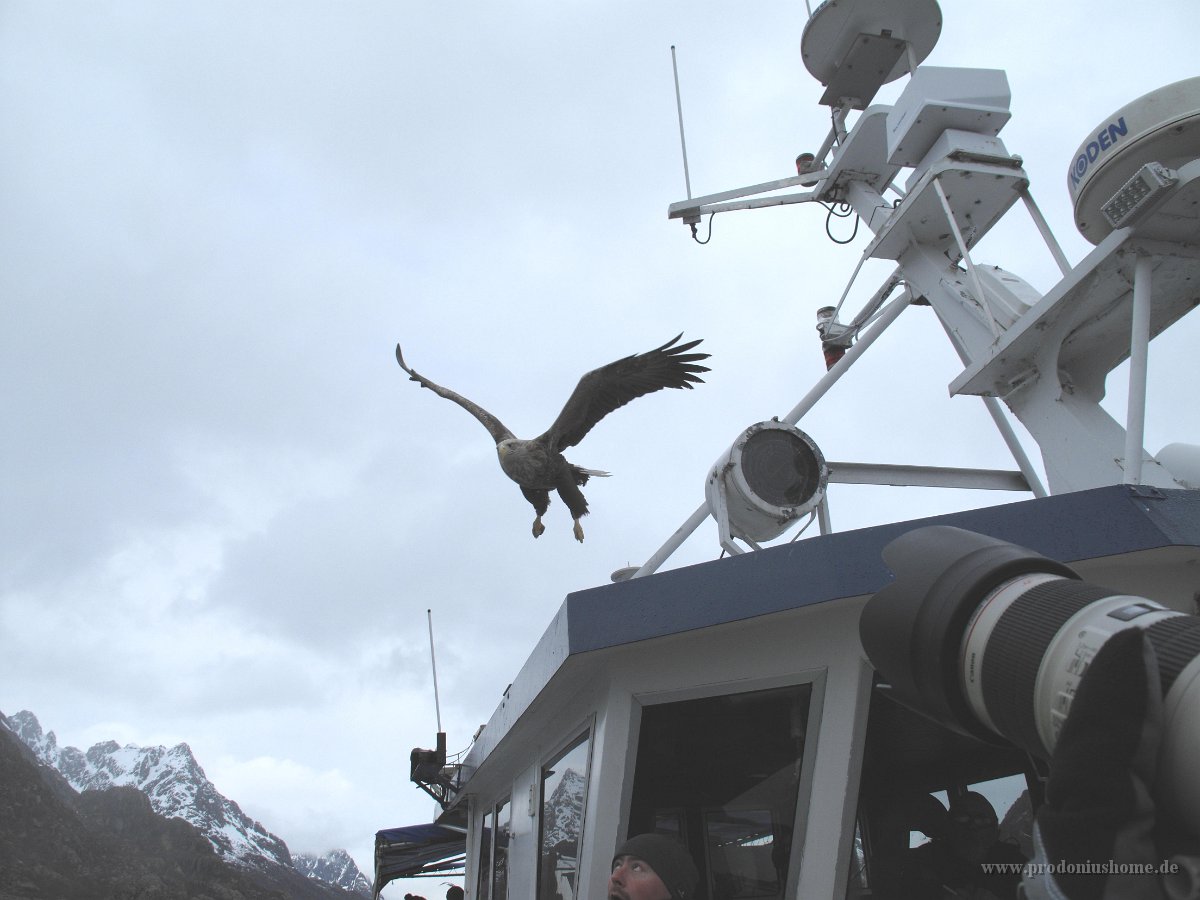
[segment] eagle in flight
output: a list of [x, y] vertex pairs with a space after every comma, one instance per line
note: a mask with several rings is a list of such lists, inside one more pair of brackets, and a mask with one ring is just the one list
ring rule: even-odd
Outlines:
[[536, 513], [531, 532], [536, 539], [546, 530], [541, 520], [549, 505], [549, 491], [556, 490], [574, 519], [574, 535], [581, 543], [585, 537], [579, 520], [589, 512], [587, 502], [579, 488], [585, 485], [591, 476], [606, 477], [611, 473], [582, 468], [566, 461], [561, 452], [578, 444], [603, 417], [634, 399], [665, 388], [692, 388], [693, 383], [703, 383], [699, 373], [711, 371], [696, 363], [710, 356], [706, 353], [688, 353], [702, 341], [698, 339], [680, 345], [681, 334], [665, 344], [644, 353], [628, 356], [589, 372], [582, 377], [556, 419], [546, 432], [530, 441], [517, 438], [496, 416], [459, 394], [425, 378], [406, 364], [399, 343], [396, 348], [397, 361], [411, 380], [464, 408], [488, 430], [495, 442], [500, 465], [507, 476], [517, 484]]

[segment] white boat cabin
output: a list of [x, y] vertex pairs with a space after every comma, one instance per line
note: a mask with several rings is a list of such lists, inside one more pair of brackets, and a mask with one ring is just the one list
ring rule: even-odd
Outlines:
[[[864, 603], [892, 577], [879, 556], [884, 545], [905, 531], [937, 521], [1023, 545], [1072, 566], [1085, 579], [1192, 613], [1200, 581], [1200, 492], [1116, 486], [830, 535], [570, 594], [458, 769], [439, 822], [449, 835], [466, 830], [455, 849], [465, 853], [467, 896], [479, 900], [603, 900], [613, 851], [629, 835], [655, 830], [679, 834], [702, 872], [702, 899], [863, 897], [882, 892], [886, 861], [928, 832], [929, 796], [976, 790], [988, 795], [1003, 819], [1025, 788], [1038, 797], [1037, 767], [1023, 751], [958, 734], [890, 700], [859, 643], [859, 616]], [[414, 874], [422, 860], [418, 842], [391, 855], [392, 873]], [[1017, 806], [1008, 825], [1014, 840], [1029, 828], [1028, 807]]]

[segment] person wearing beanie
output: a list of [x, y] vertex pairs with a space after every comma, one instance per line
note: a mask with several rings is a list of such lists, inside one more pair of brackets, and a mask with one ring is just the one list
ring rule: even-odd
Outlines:
[[677, 839], [663, 834], [647, 833], [632, 837], [618, 848], [612, 862], [612, 869], [608, 885], [608, 900], [693, 900], [699, 881], [699, 874], [690, 854]]

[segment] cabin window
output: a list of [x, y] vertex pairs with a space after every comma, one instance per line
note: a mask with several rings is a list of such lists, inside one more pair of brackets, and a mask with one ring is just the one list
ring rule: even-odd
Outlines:
[[698, 900], [782, 899], [788, 879], [793, 832], [808, 725], [811, 685], [806, 684], [649, 706], [643, 708], [630, 813], [630, 835], [653, 831], [677, 834], [692, 853], [703, 875]]
[[586, 795], [590, 745], [590, 734], [586, 732], [542, 769], [541, 786], [541, 816], [539, 840], [538, 900], [574, 900], [577, 892], [577, 879]]
[[496, 807], [495, 816], [496, 824], [491, 872], [492, 886], [491, 899], [496, 900], [507, 900], [508, 870], [508, 860], [511, 814], [511, 803], [506, 800]]
[[[945, 867], [957, 844], [964, 842], [963, 827], [951, 821], [948, 809], [953, 798], [969, 792], [981, 794], [994, 810], [999, 827], [992, 831], [983, 861], [1018, 863], [1028, 859], [1032, 807], [1028, 786], [1038, 784], [1024, 754], [1015, 748], [988, 744], [951, 731], [893, 701], [885, 688], [876, 687], [871, 700], [847, 893], [847, 897], [922, 895], [938, 882], [934, 861]], [[974, 885], [954, 883], [954, 889], [979, 888], [1002, 900], [1016, 897], [1016, 877], [984, 879]], [[960, 881], [972, 870], [960, 867], [952, 875]], [[941, 841], [945, 851], [921, 846]]]
[[494, 810], [489, 810], [483, 818], [480, 840], [480, 849], [479, 864], [477, 868], [477, 894], [478, 900], [490, 900], [490, 878], [495, 818]]
[[506, 799], [493, 807], [484, 815], [480, 843], [480, 850], [477, 880], [477, 897], [481, 900], [507, 900], [508, 847], [510, 833], [511, 803]]

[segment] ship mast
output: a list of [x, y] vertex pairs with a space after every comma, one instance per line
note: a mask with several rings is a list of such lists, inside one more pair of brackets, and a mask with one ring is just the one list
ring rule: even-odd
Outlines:
[[[1010, 489], [1042, 496], [1122, 483], [1174, 488], [1189, 486], [1188, 476], [1163, 464], [1142, 447], [1149, 340], [1200, 303], [1200, 79], [1189, 79], [1136, 100], [1098, 128], [1073, 161], [1072, 189], [1078, 227], [1096, 248], [1072, 267], [1034, 201], [1021, 157], [1010, 153], [998, 135], [1010, 117], [1008, 77], [1000, 70], [924, 66], [941, 32], [941, 12], [935, 0], [839, 0], [818, 6], [806, 25], [801, 48], [806, 69], [826, 88], [819, 102], [830, 108], [831, 129], [815, 152], [799, 156], [795, 176], [680, 201], [667, 210], [694, 230], [704, 215], [809, 202], [848, 207], [873, 235], [839, 299], [817, 313], [829, 371], [786, 417], [750, 426], [715, 463], [706, 483], [706, 500], [634, 576], [650, 574], [710, 515], [716, 520], [721, 547], [732, 554], [758, 548], [808, 516], [829, 530], [824, 487], [831, 482]], [[932, 308], [965, 367], [948, 392], [980, 397], [1017, 464], [1016, 472], [826, 461], [798, 423], [909, 304], [916, 302]], [[1018, 201], [1061, 272], [1062, 280], [1043, 295], [1012, 271], [975, 259], [975, 245]], [[1118, 424], [1100, 405], [1108, 372], [1131, 359], [1127, 421]], [[843, 312], [867, 260], [893, 260], [895, 269], [852, 316]], [[1045, 488], [1009, 422], [1011, 412], [1038, 444], [1047, 481]], [[909, 80], [894, 105], [871, 104], [881, 85], [904, 77]]]

